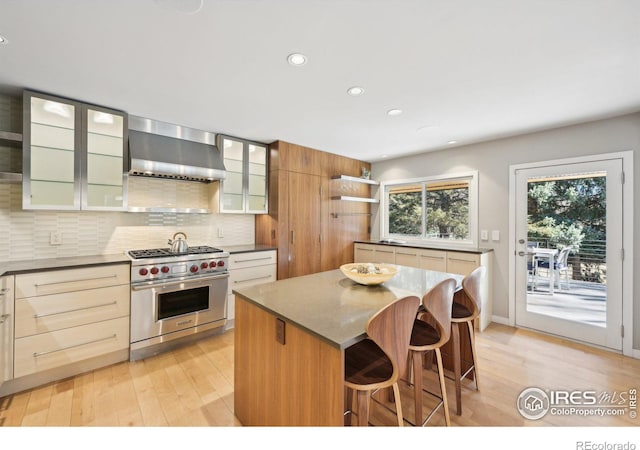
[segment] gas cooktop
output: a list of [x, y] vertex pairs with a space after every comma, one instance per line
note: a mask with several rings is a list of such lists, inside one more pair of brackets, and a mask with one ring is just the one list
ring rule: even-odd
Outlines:
[[141, 259], [165, 257], [174, 257], [188, 255], [196, 255], [218, 253], [223, 252], [223, 250], [208, 246], [194, 246], [188, 248], [187, 252], [181, 253], [176, 253], [170, 252], [169, 248], [144, 249], [138, 250], [131, 250], [127, 253], [134, 259]]

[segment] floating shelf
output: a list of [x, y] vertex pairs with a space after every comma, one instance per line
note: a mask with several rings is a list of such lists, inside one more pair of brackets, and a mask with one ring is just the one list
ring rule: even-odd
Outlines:
[[0, 183], [21, 183], [23, 177], [21, 173], [5, 172], [0, 172]]
[[330, 198], [333, 200], [351, 201], [356, 202], [375, 203], [379, 203], [379, 200], [372, 198], [359, 197], [347, 196], [335, 196]]
[[337, 180], [341, 180], [354, 182], [367, 184], [374, 185], [379, 185], [378, 181], [362, 178], [344, 175], [335, 175], [337, 176], [332, 176], [332, 179]]
[[22, 146], [22, 133], [17, 133], [5, 131], [0, 131], [0, 144], [5, 145], [12, 147], [19, 148]]

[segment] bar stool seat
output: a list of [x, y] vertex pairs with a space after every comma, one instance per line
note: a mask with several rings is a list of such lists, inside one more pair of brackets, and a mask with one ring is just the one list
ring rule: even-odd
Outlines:
[[455, 319], [465, 319], [464, 322], [468, 318], [472, 317], [473, 313], [468, 307], [459, 303], [454, 302], [452, 308], [452, 321], [455, 321]]
[[[353, 425], [353, 410], [357, 410], [358, 426], [367, 426], [369, 422], [369, 406], [372, 393], [380, 389], [392, 388], [395, 403], [398, 426], [404, 426], [398, 381], [401, 373], [405, 373], [412, 327], [420, 305], [420, 299], [415, 296], [409, 296], [397, 300], [378, 311], [367, 323], [366, 328], [367, 338], [345, 349], [345, 372], [344, 385], [346, 389], [346, 404], [352, 414], [351, 419]], [[353, 395], [356, 391], [356, 408], [353, 408]]]

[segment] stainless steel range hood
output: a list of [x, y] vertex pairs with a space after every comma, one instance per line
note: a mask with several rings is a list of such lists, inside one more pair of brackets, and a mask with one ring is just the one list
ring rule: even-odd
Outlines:
[[212, 133], [134, 116], [129, 116], [129, 174], [133, 175], [207, 182], [224, 179], [226, 174], [221, 154], [215, 144], [215, 135]]

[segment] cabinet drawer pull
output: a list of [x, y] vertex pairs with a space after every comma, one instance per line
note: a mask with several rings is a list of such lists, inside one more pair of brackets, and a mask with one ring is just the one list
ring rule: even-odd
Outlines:
[[117, 278], [116, 274], [108, 276], [91, 278], [76, 279], [74, 280], [68, 280], [57, 282], [39, 284], [37, 283], [33, 285], [37, 288], [47, 286], [77, 282], [81, 282], [97, 280], [102, 280], [106, 279]]
[[33, 357], [35, 358], [58, 352], [67, 350], [75, 348], [82, 346], [91, 344], [116, 338], [118, 334], [114, 334], [107, 337], [97, 339], [90, 341], [69, 346], [54, 350], [43, 352], [38, 353], [38, 352], [33, 353]]
[[467, 259], [451, 257], [448, 259], [455, 261], [466, 262], [475, 263], [476, 261], [472, 259]]
[[417, 255], [416, 253], [405, 253], [396, 251], [396, 255], [414, 256], [418, 256]]
[[249, 281], [253, 281], [258, 280], [271, 278], [271, 275], [266, 275], [268, 276], [263, 276], [259, 277], [246, 279], [242, 280], [235, 280], [234, 283], [241, 283]]
[[270, 260], [273, 258], [269, 257], [261, 257], [263, 258], [258, 258], [239, 260], [235, 260], [232, 262], [236, 263], [240, 263], [257, 261], [266, 260]]
[[[434, 259], [439, 260], [443, 260], [444, 258], [444, 256], [437, 256], [425, 255], [421, 255], [421, 258]], [[449, 259], [453, 259], [455, 258], [451, 258]]]
[[67, 310], [45, 314], [34, 314], [33, 317], [35, 319], [57, 315], [92, 309], [107, 306], [116, 305], [118, 301], [113, 301], [113, 302], [96, 305]]
[[5, 315], [0, 316], [0, 325], [2, 325], [10, 316], [9, 314], [5, 314]]
[[4, 289], [0, 289], [0, 297], [2, 297], [6, 295], [10, 290], [10, 288], [2, 288]]

